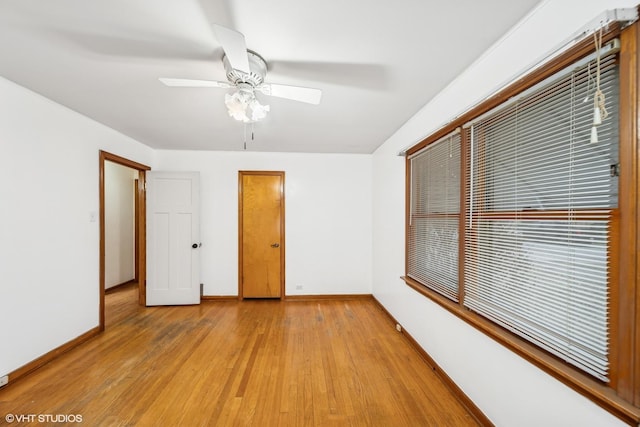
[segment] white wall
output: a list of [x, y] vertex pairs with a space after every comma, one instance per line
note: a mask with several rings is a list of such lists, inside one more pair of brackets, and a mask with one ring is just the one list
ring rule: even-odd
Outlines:
[[91, 212], [97, 217], [99, 206], [99, 150], [102, 149], [151, 166], [153, 158], [152, 150], [108, 128], [0, 77], [0, 375], [8, 373], [97, 326], [99, 313], [99, 222], [90, 222]]
[[[238, 295], [238, 170], [270, 170], [285, 171], [286, 295], [333, 294], [354, 294], [371, 293], [371, 201], [371, 155], [291, 154], [283, 153], [164, 151], [157, 151], [157, 170], [188, 170], [199, 171], [201, 175], [201, 236], [203, 244], [201, 255], [201, 281], [204, 285], [204, 295]], [[296, 285], [303, 285], [303, 290], [297, 290]]]
[[371, 155], [358, 155], [185, 152], [155, 151], [131, 139], [7, 80], [0, 78], [0, 283], [0, 375], [9, 373], [97, 326], [99, 310], [99, 224], [90, 220], [99, 210], [98, 157], [101, 149], [150, 166], [155, 170], [199, 170], [202, 178], [202, 279], [205, 295], [237, 295], [237, 170], [282, 170], [286, 172], [286, 294], [352, 294], [371, 293], [371, 224], [372, 180]]
[[[382, 303], [498, 426], [619, 425], [617, 419], [415, 292], [398, 279], [404, 272], [404, 161], [395, 153], [424, 137], [480, 99], [565, 38], [604, 9], [632, 5], [636, 1], [592, 0], [548, 0], [402, 127], [373, 156], [153, 151], [145, 146], [0, 77], [0, 326], [0, 375], [8, 373], [98, 325], [98, 222], [89, 222], [90, 214], [98, 211], [98, 149], [103, 149], [161, 170], [200, 170], [202, 182], [202, 278], [206, 295], [237, 295], [237, 170], [285, 170], [286, 179], [287, 294], [319, 294], [364, 293], [373, 292]], [[300, 292], [295, 289], [298, 283], [305, 286]]]
[[119, 164], [107, 161], [105, 165], [104, 176], [105, 198], [105, 290], [134, 279], [135, 275], [135, 249], [134, 230], [135, 200], [134, 183], [138, 176], [138, 171]]
[[562, 42], [604, 10], [619, 7], [631, 7], [635, 1], [550, 0], [544, 2], [449, 86], [422, 109], [374, 153], [373, 166], [374, 179], [373, 210], [373, 293], [390, 312], [497, 426], [596, 426], [623, 425], [618, 419], [441, 308], [405, 285], [399, 278], [404, 272], [404, 158], [398, 157], [398, 152], [422, 139], [459, 115]]

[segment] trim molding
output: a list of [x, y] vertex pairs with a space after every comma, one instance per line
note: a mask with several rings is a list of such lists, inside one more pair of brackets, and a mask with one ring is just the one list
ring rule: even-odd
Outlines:
[[202, 295], [201, 298], [201, 302], [215, 302], [234, 301], [238, 301], [238, 296], [234, 295], [222, 295], [218, 296], [208, 295]]
[[[457, 385], [435, 361], [406, 330], [402, 327], [401, 332], [411, 345], [420, 355], [458, 400], [470, 413], [480, 425], [490, 427], [495, 425], [491, 421], [480, 409]], [[384, 312], [394, 325], [401, 325], [382, 304], [373, 295], [372, 298], [383, 312]]]
[[[371, 300], [375, 299], [372, 294], [326, 294], [321, 295], [287, 295], [281, 300], [294, 302], [299, 301], [315, 301], [338, 300]], [[242, 301], [243, 299], [236, 295], [222, 295], [218, 296], [210, 295], [203, 295], [201, 298], [201, 302], [213, 302], [236, 301]]]
[[400, 278], [409, 287], [428, 298], [441, 307], [484, 334], [542, 370], [564, 384], [630, 425], [636, 426], [640, 420], [640, 410], [616, 395], [612, 389], [573, 368], [568, 369], [563, 362], [512, 333], [494, 324], [483, 317], [461, 307], [452, 301], [429, 290], [429, 289], [408, 277], [404, 276]]
[[108, 293], [116, 292], [126, 285], [129, 285], [137, 282], [135, 278], [115, 285], [108, 288], [105, 288], [105, 294], [110, 294]]
[[337, 300], [373, 300], [375, 299], [372, 294], [331, 294], [329, 295], [289, 295], [285, 296], [285, 301], [314, 301]]
[[17, 380], [25, 376], [65, 353], [95, 337], [101, 333], [101, 328], [96, 326], [83, 334], [37, 358], [12, 372], [8, 374], [9, 380], [7, 387]]

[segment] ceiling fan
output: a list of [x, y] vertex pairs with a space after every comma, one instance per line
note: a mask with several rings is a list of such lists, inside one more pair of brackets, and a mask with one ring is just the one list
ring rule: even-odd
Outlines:
[[264, 81], [267, 71], [267, 62], [257, 53], [247, 49], [244, 36], [242, 33], [223, 26], [214, 24], [213, 29], [223, 49], [224, 53], [222, 60], [225, 68], [227, 81], [198, 80], [175, 78], [158, 78], [161, 82], [168, 86], [177, 87], [196, 87], [237, 88], [231, 93], [226, 93], [225, 102], [230, 116], [245, 123], [252, 123], [263, 119], [270, 110], [270, 106], [259, 104], [254, 92], [258, 91], [266, 95], [289, 99], [316, 105], [320, 102], [322, 93], [319, 89], [268, 83]]

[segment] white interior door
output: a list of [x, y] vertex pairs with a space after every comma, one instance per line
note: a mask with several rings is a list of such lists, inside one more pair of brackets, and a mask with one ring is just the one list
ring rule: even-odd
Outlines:
[[199, 249], [200, 245], [199, 234], [199, 172], [147, 172], [147, 285], [147, 305], [200, 304]]

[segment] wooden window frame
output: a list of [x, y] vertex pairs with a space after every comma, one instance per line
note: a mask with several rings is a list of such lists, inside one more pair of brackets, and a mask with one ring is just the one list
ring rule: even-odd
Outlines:
[[[464, 307], [464, 286], [459, 286], [459, 303], [445, 297], [407, 276], [402, 277], [406, 284], [543, 370], [627, 423], [637, 425], [640, 420], [640, 229], [637, 225], [640, 215], [640, 201], [638, 183], [640, 176], [640, 147], [639, 138], [640, 86], [640, 21], [623, 29], [617, 24], [611, 24], [603, 35], [603, 44], [618, 37], [621, 45], [619, 54], [620, 72], [620, 119], [619, 123], [620, 151], [619, 206], [611, 240], [612, 253], [609, 326], [611, 332], [610, 363], [610, 384], [605, 384], [536, 346]], [[506, 87], [498, 93], [457, 118], [408, 150], [406, 158], [451, 132], [588, 55], [594, 51], [592, 38], [586, 38], [565, 53]], [[465, 189], [461, 184], [461, 210], [459, 256], [459, 283], [464, 284], [464, 249], [466, 241], [464, 222], [467, 205]], [[469, 139], [468, 129], [462, 128], [460, 183], [467, 182]], [[405, 212], [409, 212], [411, 165], [408, 159], [406, 165]], [[409, 238], [409, 217], [407, 213], [405, 237]], [[406, 239], [405, 255], [408, 255], [408, 239]]]
[[[458, 233], [460, 226], [463, 212], [461, 210], [463, 205], [459, 202], [457, 212], [438, 212], [418, 214], [412, 212], [412, 208], [413, 198], [409, 196], [408, 220], [410, 224], [413, 221], [424, 219], [442, 219], [455, 218], [458, 223]], [[463, 142], [460, 130], [458, 130], [433, 142], [436, 143], [445, 142], [447, 139], [456, 137], [460, 140], [457, 142], [460, 159], [462, 161], [463, 152], [462, 147]], [[438, 284], [433, 280], [423, 280], [422, 283], [433, 291], [446, 297], [443, 293], [437, 290]], [[410, 230], [407, 227], [407, 261], [406, 276], [409, 276], [409, 257], [408, 246]], [[458, 247], [457, 272], [460, 273], [460, 257], [462, 253], [459, 246], [461, 241], [458, 237]], [[457, 300], [460, 301], [460, 286], [458, 286], [455, 292], [451, 293], [456, 295]], [[413, 159], [418, 158], [421, 153], [413, 157], [406, 159], [409, 165]], [[407, 181], [408, 191], [411, 195], [411, 180]], [[459, 186], [461, 190], [463, 182], [459, 181]], [[463, 179], [461, 174], [458, 179]], [[449, 143], [453, 142], [450, 139]]]

